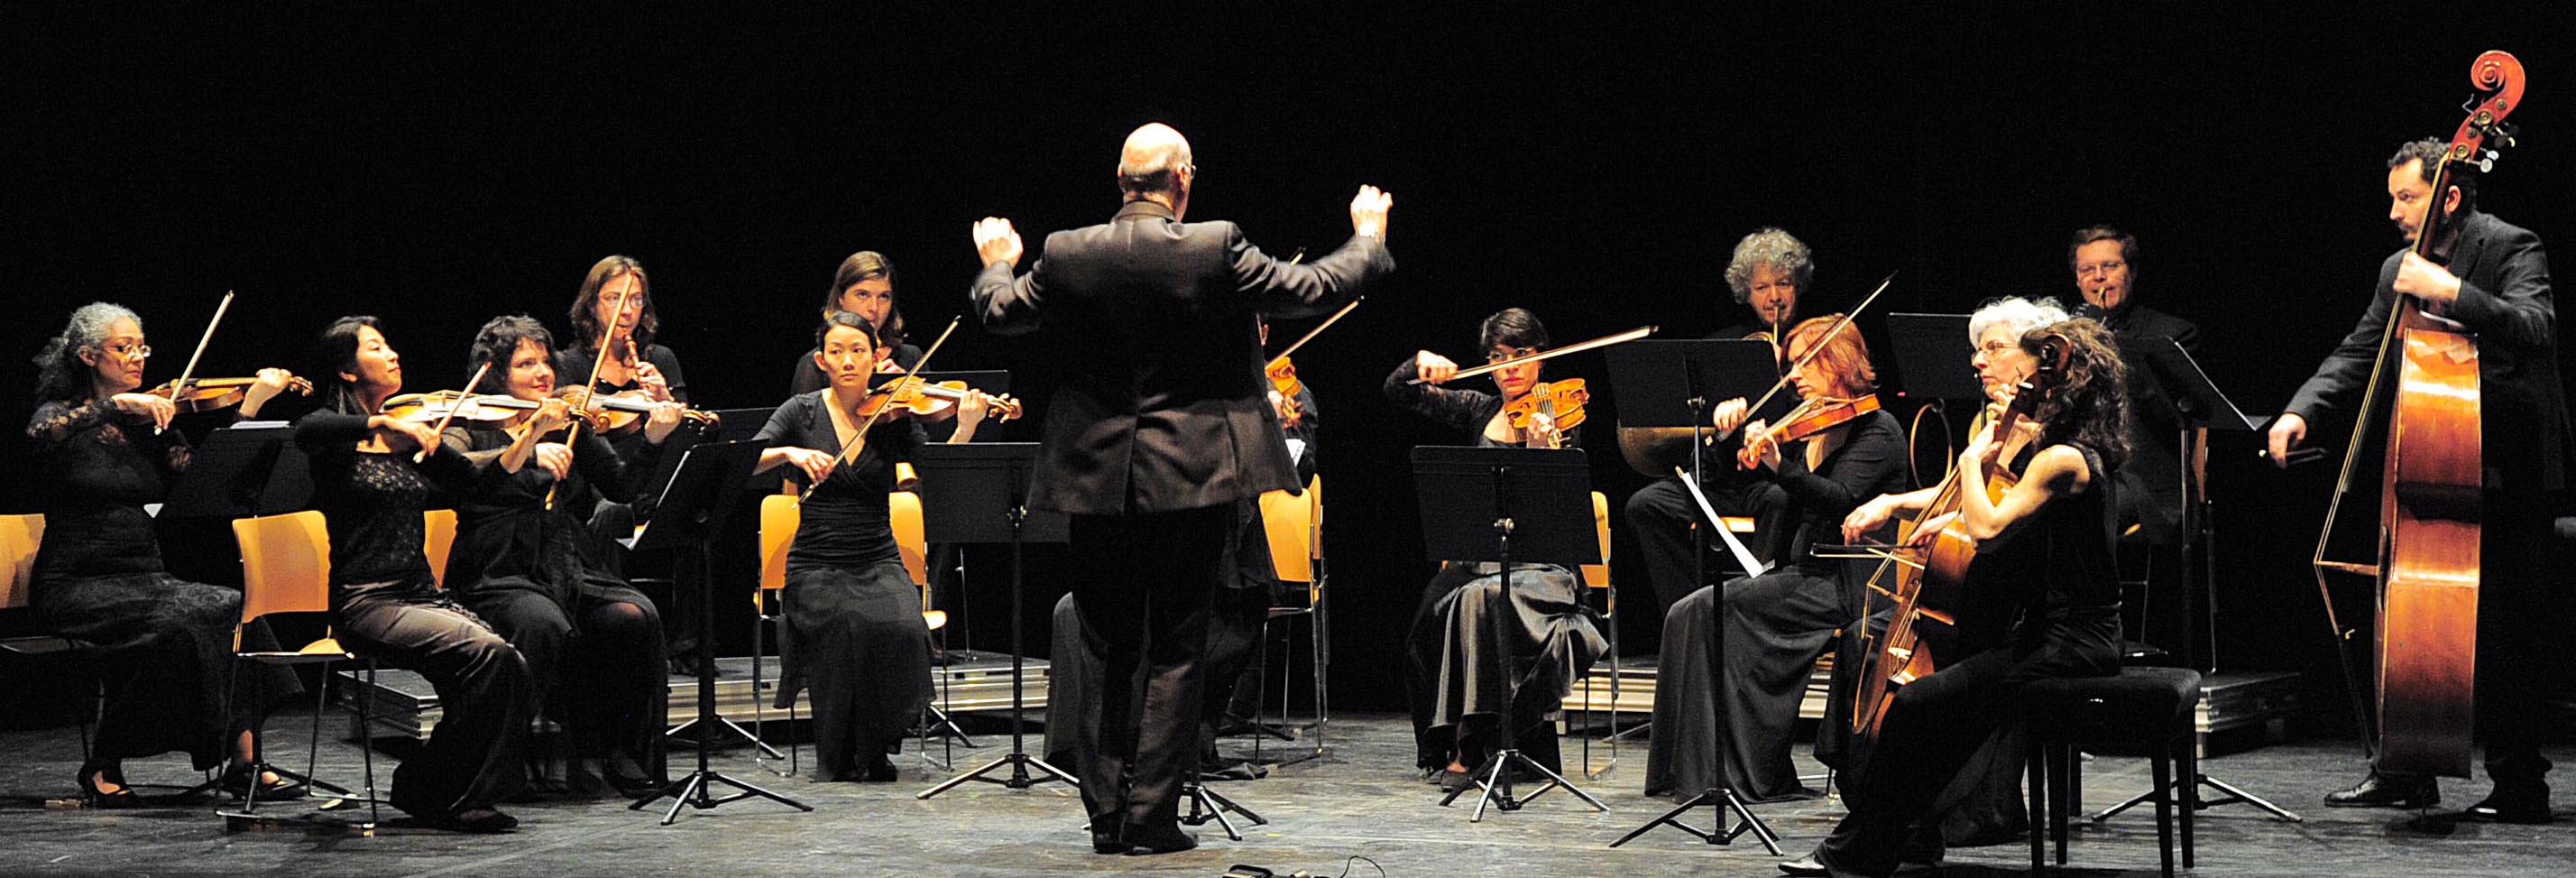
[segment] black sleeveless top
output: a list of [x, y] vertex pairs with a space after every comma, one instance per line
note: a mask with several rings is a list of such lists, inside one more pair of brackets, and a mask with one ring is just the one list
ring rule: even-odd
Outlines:
[[[2057, 624], [2090, 622], [2105, 616], [2115, 618], [2121, 602], [2114, 549], [2118, 528], [2114, 478], [2094, 449], [2070, 443], [2083, 456], [2089, 476], [2083, 493], [2058, 495], [2031, 520], [1980, 547], [1974, 578], [2009, 590], [2021, 617], [2016, 632], [2029, 637]], [[2040, 449], [2029, 446], [2010, 465], [2015, 474], [2025, 473]]]

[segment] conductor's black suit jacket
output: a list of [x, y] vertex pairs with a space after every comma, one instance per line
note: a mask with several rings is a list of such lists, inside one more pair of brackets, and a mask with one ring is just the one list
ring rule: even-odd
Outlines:
[[1037, 331], [1050, 341], [1053, 393], [1048, 403], [1030, 499], [1032, 508], [1083, 515], [1135, 515], [1219, 506], [1298, 486], [1276, 414], [1267, 401], [1258, 318], [1311, 316], [1341, 306], [1395, 267], [1382, 240], [1357, 235], [1328, 256], [1299, 265], [1266, 257], [1232, 222], [1181, 223], [1164, 205], [1133, 200], [1108, 223], [1050, 234], [1030, 272], [1015, 278], [1006, 262], [987, 265], [971, 291], [985, 327], [1001, 335]]
[[[2479, 360], [2484, 482], [2486, 490], [2525, 493], [2555, 492], [2566, 488], [2570, 442], [2569, 416], [2556, 351], [2554, 301], [2546, 258], [2538, 235], [2480, 212], [2466, 214], [2448, 268], [2463, 281], [2457, 300], [2444, 315], [2474, 331]], [[2374, 299], [2356, 326], [2299, 391], [2285, 411], [2301, 415], [2314, 431], [2329, 423], [2348, 424], [2367, 383], [2395, 297], [2393, 283], [2403, 256], [2402, 250], [2383, 263]]]

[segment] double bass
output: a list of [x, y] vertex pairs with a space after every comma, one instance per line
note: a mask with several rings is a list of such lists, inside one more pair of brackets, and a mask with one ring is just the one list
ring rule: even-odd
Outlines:
[[[2372, 577], [2378, 587], [2377, 769], [2385, 771], [2468, 778], [2480, 575], [2482, 460], [2480, 363], [2474, 333], [2432, 312], [2424, 301], [2401, 293], [2394, 302], [2311, 564], [2340, 645], [2344, 630], [2333, 617], [2329, 572]], [[2487, 51], [2472, 63], [2471, 82], [2486, 97], [2474, 103], [2431, 175], [2431, 197], [2412, 249], [2419, 257], [2447, 266], [2459, 219], [2444, 210], [2458, 170], [2491, 167], [2490, 139], [2509, 146], [2514, 132], [2503, 120], [2519, 106], [2524, 84], [2522, 65], [2509, 52]], [[2353, 487], [2362, 449], [2392, 363], [2394, 386], [2388, 397], [2375, 558], [2365, 563], [2327, 558], [2344, 497]]]

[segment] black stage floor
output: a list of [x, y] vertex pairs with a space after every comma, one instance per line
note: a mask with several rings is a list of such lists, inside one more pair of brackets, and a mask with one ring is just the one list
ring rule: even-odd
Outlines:
[[[231, 834], [206, 800], [131, 811], [48, 810], [43, 801], [68, 794], [80, 754], [72, 727], [0, 735], [0, 875], [588, 876], [916, 875], [1015, 876], [1082, 874], [1217, 876], [1236, 862], [1334, 877], [1352, 854], [1370, 858], [1392, 876], [1772, 876], [1775, 859], [1748, 838], [1719, 848], [1664, 829], [1613, 851], [1605, 845], [1668, 806], [1638, 794], [1645, 749], [1626, 745], [1611, 773], [1585, 784], [1613, 810], [1596, 814], [1571, 797], [1552, 792], [1524, 809], [1469, 823], [1467, 807], [1440, 808], [1436, 789], [1412, 777], [1405, 720], [1377, 714], [1340, 718], [1332, 726], [1333, 757], [1277, 769], [1269, 779], [1212, 785], [1272, 820], [1233, 843], [1206, 825], [1197, 851], [1151, 858], [1103, 857], [1090, 854], [1075, 793], [1052, 785], [1022, 792], [974, 783], [925, 802], [913, 797], [947, 774], [926, 769], [909, 753], [900, 784], [824, 784], [769, 775], [742, 748], [720, 753], [717, 769], [807, 801], [811, 814], [756, 799], [683, 814], [675, 826], [658, 826], [659, 808], [631, 812], [620, 802], [539, 801], [509, 807], [524, 822], [515, 834], [481, 838], [389, 825], [373, 838], [282, 829]], [[2576, 804], [2559, 792], [2560, 825], [2410, 827], [2408, 812], [2324, 809], [2316, 797], [2359, 776], [2355, 747], [2329, 742], [2278, 745], [2207, 761], [2210, 773], [2299, 811], [2308, 822], [2288, 824], [2242, 804], [2202, 812], [2196, 874], [2341, 876], [2566, 875], [2576, 862]], [[2153, 875], [2157, 862], [2152, 816], [2141, 811], [2077, 831], [2070, 875]], [[1840, 813], [1838, 804], [1817, 801], [1757, 807], [1793, 855], [1811, 847]], [[2085, 770], [2089, 804], [2099, 807], [2144, 789], [2147, 768], [2139, 760], [2101, 757]], [[1952, 852], [1948, 876], [2019, 874], [2027, 869], [2026, 848], [2015, 845]], [[129, 762], [127, 777], [143, 784], [194, 782], [182, 757]], [[276, 756], [301, 764], [307, 714], [275, 720]], [[354, 746], [325, 740], [325, 775], [353, 779], [358, 763]], [[1007, 747], [1007, 736], [980, 734], [981, 751], [957, 751], [960, 765], [976, 765]], [[2484, 781], [2449, 783], [2445, 803], [2455, 809], [2484, 794]], [[1569, 763], [1582, 753], [1577, 740], [1566, 740]], [[2560, 763], [2576, 756], [2561, 746], [2549, 754]], [[1349, 875], [1379, 874], [1363, 861]]]

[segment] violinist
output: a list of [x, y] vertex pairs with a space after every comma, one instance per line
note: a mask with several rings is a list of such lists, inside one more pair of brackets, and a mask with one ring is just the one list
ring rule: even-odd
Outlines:
[[[1813, 557], [1812, 546], [1837, 542], [1839, 524], [1862, 500], [1900, 487], [1906, 474], [1905, 438], [1895, 419], [1875, 406], [1874, 371], [1860, 333], [1829, 315], [1803, 321], [1786, 332], [1785, 350], [1793, 364], [1788, 377], [1804, 401], [1792, 413], [1823, 412], [1807, 424], [1815, 431], [1800, 441], [1783, 441], [1769, 424], [1749, 422], [1737, 464], [1783, 492], [1785, 521], [1794, 523], [1773, 571], [1725, 582], [1722, 595], [1706, 587], [1673, 604], [1665, 615], [1652, 744], [1647, 770], [1646, 792], [1688, 797], [1716, 786], [1718, 767], [1707, 764], [1720, 728], [1728, 730], [1725, 768], [1737, 795], [1755, 802], [1815, 797], [1817, 793], [1801, 786], [1791, 762], [1791, 739], [1812, 671], [1837, 630], [1853, 626], [1859, 603], [1844, 585], [1843, 562]], [[1722, 600], [1725, 687], [1708, 678], [1713, 600]], [[1722, 705], [1712, 695], [1721, 691], [1729, 697]]]
[[[1417, 766], [1449, 792], [1472, 785], [1471, 771], [1484, 762], [1500, 737], [1500, 722], [1511, 721], [1522, 751], [1549, 770], [1560, 770], [1555, 735], [1538, 729], [1606, 646], [1596, 613], [1582, 600], [1577, 572], [1552, 563], [1515, 564], [1506, 606], [1498, 572], [1489, 564], [1445, 562], [1424, 590], [1409, 633], [1407, 686], [1417, 741]], [[1558, 429], [1555, 415], [1537, 411], [1520, 427], [1512, 426], [1506, 407], [1528, 399], [1539, 386], [1545, 361], [1532, 360], [1491, 373], [1500, 395], [1444, 384], [1459, 369], [1452, 360], [1424, 350], [1401, 363], [1384, 381], [1385, 394], [1399, 406], [1442, 425], [1470, 432], [1477, 446], [1577, 447], [1582, 436], [1579, 428]], [[1524, 356], [1547, 348], [1547, 329], [1531, 311], [1510, 307], [1483, 320], [1478, 339], [1489, 364]], [[1504, 656], [1517, 654], [1526, 676], [1518, 680], [1489, 679], [1504, 672]], [[1489, 618], [1502, 620], [1504, 642], [1497, 642]]]
[[562, 429], [572, 416], [556, 394], [552, 337], [542, 324], [523, 315], [491, 319], [479, 330], [469, 355], [468, 372], [491, 369], [476, 393], [495, 392], [540, 405], [496, 421], [454, 420], [443, 442], [470, 459], [515, 462], [515, 471], [459, 499], [457, 530], [444, 581], [449, 593], [518, 648], [536, 685], [533, 706], [562, 720], [575, 753], [566, 775], [577, 793], [595, 794], [602, 779], [621, 796], [638, 797], [658, 789], [666, 702], [662, 622], [652, 603], [602, 564], [574, 511], [590, 508], [592, 491], [613, 502], [627, 502], [680, 421], [680, 403], [655, 402], [642, 427], [643, 452], [636, 461], [621, 458], [597, 429], [584, 429], [567, 445]]
[[[833, 378], [830, 386], [786, 399], [754, 439], [768, 442], [755, 472], [780, 468], [814, 487], [801, 505], [801, 520], [787, 558], [780, 641], [782, 672], [776, 706], [789, 707], [800, 690], [809, 689], [820, 779], [835, 781], [890, 782], [899, 776], [890, 758], [930, 697], [929, 632], [923, 620], [921, 593], [906, 570], [893, 535], [888, 497], [895, 489], [895, 463], [908, 461], [923, 439], [921, 426], [908, 416], [865, 414], [878, 359], [875, 323], [853, 312], [836, 312], [817, 329], [817, 367]], [[975, 422], [961, 418], [960, 433], [971, 438]], [[840, 453], [854, 442], [864, 443], [853, 457]]]
[[[96, 644], [105, 666], [106, 695], [90, 761], [81, 767], [76, 783], [92, 808], [134, 808], [141, 800], [124, 782], [122, 760], [185, 751], [199, 771], [226, 764], [223, 788], [246, 793], [256, 759], [249, 730], [267, 706], [226, 694], [233, 685], [233, 634], [243, 598], [235, 589], [183, 580], [166, 572], [149, 505], [162, 502], [171, 481], [193, 461], [191, 449], [171, 423], [178, 410], [167, 397], [139, 391], [150, 348], [137, 315], [122, 306], [100, 302], [79, 307], [38, 355], [37, 407], [27, 426], [45, 527], [32, 571], [30, 601], [51, 631]], [[301, 691], [291, 671], [266, 665], [257, 690], [275, 700]], [[286, 372], [270, 368], [241, 406], [253, 415], [286, 385]], [[261, 799], [291, 794], [299, 788], [269, 772], [259, 777]], [[248, 649], [276, 649], [264, 625], [244, 629]]]
[[[1752, 317], [1710, 336], [1722, 339], [1761, 338], [1777, 342], [1777, 331], [1798, 323], [1803, 296], [1811, 284], [1815, 268], [1810, 247], [1778, 228], [1764, 227], [1738, 241], [1724, 275], [1736, 301], [1752, 307]], [[1631, 495], [1625, 505], [1627, 519], [1638, 540], [1660, 606], [1667, 609], [1700, 586], [1691, 527], [1700, 517], [1692, 498], [1676, 480], [1658, 479]], [[1700, 487], [1721, 515], [1754, 517], [1758, 536], [1749, 549], [1766, 561], [1776, 555], [1775, 536], [1782, 532], [1781, 508], [1785, 502], [1777, 485], [1733, 464], [1735, 443], [1725, 440], [1701, 450]], [[1749, 417], [1748, 400], [1734, 397], [1711, 407], [1711, 425], [1720, 432], [1736, 431]]]
[[[2455, 164], [2450, 186], [2436, 193], [2431, 185], [2446, 148], [2440, 139], [2407, 142], [2387, 161], [2388, 218], [2411, 245], [2425, 226], [2428, 211], [2439, 210], [2455, 233], [2447, 266], [2404, 249], [2381, 264], [2374, 297], [2349, 335], [2330, 353], [2269, 429], [2269, 450], [2276, 463], [2304, 442], [2313, 422], [2349, 416], [2358, 404], [2397, 294], [2411, 295], [2474, 332], [2479, 365], [2484, 475], [2473, 704], [2494, 791], [2465, 812], [2472, 819], [2531, 824], [2551, 820], [2546, 773], [2550, 766], [2537, 745], [2548, 730], [2548, 699], [2535, 696], [2557, 678], [2559, 633], [2548, 625], [2557, 610], [2548, 599], [2552, 571], [2528, 560], [2554, 557], [2552, 524], [2567, 487], [2571, 440], [2554, 327], [2554, 299], [2542, 243], [2535, 234], [2477, 209], [2477, 177]], [[2358, 785], [2325, 797], [2328, 805], [2428, 807], [2441, 800], [2434, 778], [2375, 771]]]
[[[922, 349], [905, 341], [906, 327], [896, 299], [896, 270], [889, 258], [875, 251], [858, 251], [840, 261], [821, 306], [824, 320], [839, 312], [856, 313], [867, 320], [886, 343], [880, 348], [876, 372], [897, 372], [911, 370], [923, 355]], [[831, 374], [815, 365], [818, 349], [799, 359], [791, 385], [790, 394], [810, 393], [828, 386]]]
[[2119, 671], [2119, 583], [2111, 545], [2118, 530], [2112, 473], [2127, 455], [2126, 369], [2111, 333], [2096, 321], [2075, 318], [2021, 334], [2015, 346], [2021, 354], [2056, 366], [2034, 378], [2028, 419], [2016, 423], [2017, 451], [1989, 424], [1978, 431], [1957, 459], [1967, 484], [1982, 486], [1997, 470], [2010, 470], [2019, 480], [1997, 501], [1980, 488], [1961, 491], [1956, 522], [1977, 544], [1979, 566], [1995, 555], [2016, 575], [1971, 577], [1967, 589], [2000, 591], [2021, 611], [2004, 644], [1952, 663], [1897, 690], [1863, 773], [1844, 786], [1849, 813], [1812, 855], [1779, 866], [1790, 875], [1889, 875], [1903, 862], [1936, 863], [1940, 836], [1916, 829], [1979, 746], [2018, 712], [2024, 685], [2042, 679], [2113, 675]]
[[522, 761], [534, 689], [527, 665], [516, 648], [437, 585], [424, 552], [425, 512], [434, 493], [471, 497], [482, 490], [479, 480], [512, 476], [527, 460], [504, 455], [483, 468], [443, 441], [432, 425], [382, 414], [384, 402], [403, 386], [401, 361], [371, 316], [351, 316], [332, 322], [316, 339], [314, 375], [322, 380], [318, 409], [297, 421], [294, 435], [310, 464], [314, 504], [329, 521], [331, 602], [338, 637], [388, 665], [416, 670], [435, 688], [443, 714], [427, 743], [393, 773], [389, 802], [431, 827], [478, 833], [504, 832], [518, 823], [496, 806], [524, 787]]

